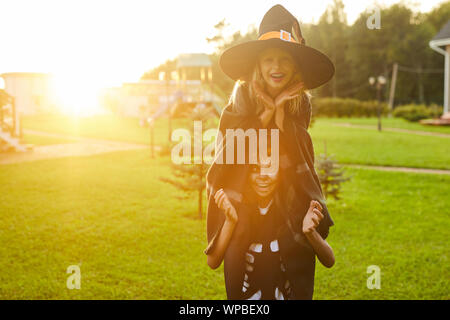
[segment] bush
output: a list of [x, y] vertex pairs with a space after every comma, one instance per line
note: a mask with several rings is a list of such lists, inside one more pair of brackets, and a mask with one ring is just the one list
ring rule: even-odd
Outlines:
[[[314, 99], [312, 103], [312, 108], [313, 116], [324, 117], [373, 117], [377, 116], [378, 102], [374, 100], [368, 101], [361, 101], [356, 99], [346, 98], [333, 98], [330, 97], [326, 98], [322, 98]], [[382, 115], [386, 115], [388, 112], [388, 108], [386, 103], [381, 103]]]
[[351, 179], [351, 177], [344, 177], [344, 168], [341, 167], [338, 162], [331, 157], [327, 155], [325, 150], [325, 154], [320, 154], [316, 161], [315, 165], [317, 169], [317, 173], [320, 181], [325, 198], [331, 196], [336, 200], [340, 200], [339, 194], [341, 189], [342, 183]]
[[436, 105], [432, 105], [429, 107], [422, 105], [408, 104], [410, 105], [405, 105], [396, 107], [393, 112], [393, 116], [405, 119], [412, 122], [416, 122], [423, 119], [431, 118], [435, 118], [439, 117], [442, 113], [442, 108]]

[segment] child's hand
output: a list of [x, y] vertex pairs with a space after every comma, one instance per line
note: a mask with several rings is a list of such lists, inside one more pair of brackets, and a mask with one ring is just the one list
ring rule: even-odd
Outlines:
[[281, 92], [276, 98], [275, 101], [275, 105], [277, 109], [282, 108], [287, 101], [293, 99], [297, 97], [301, 94], [301, 91], [304, 86], [304, 82], [297, 82]]
[[215, 202], [220, 209], [224, 211], [227, 220], [231, 222], [235, 223], [238, 221], [238, 217], [235, 209], [233, 205], [232, 205], [223, 189], [219, 189], [215, 194], [214, 196]]
[[251, 84], [257, 98], [258, 98], [262, 101], [264, 105], [266, 110], [274, 111], [276, 107], [275, 102], [270, 95], [267, 94], [262, 87], [261, 84], [256, 81], [252, 81], [252, 83]]
[[303, 230], [302, 230], [304, 234], [309, 234], [315, 231], [316, 228], [324, 217], [324, 216], [321, 211], [323, 210], [322, 206], [321, 205], [318, 201], [314, 200], [310, 201], [310, 206], [308, 211], [304, 218], [303, 223]]

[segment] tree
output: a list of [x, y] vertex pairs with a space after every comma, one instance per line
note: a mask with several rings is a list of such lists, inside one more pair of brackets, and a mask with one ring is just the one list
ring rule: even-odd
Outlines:
[[450, 17], [450, 2], [443, 2], [438, 6], [436, 7], [432, 10], [426, 15], [426, 20], [433, 26], [434, 30], [434, 34], [435, 34], [449, 21]]
[[333, 159], [327, 155], [326, 144], [324, 154], [321, 154], [316, 161], [317, 172], [322, 188], [325, 198], [329, 198], [327, 197], [330, 196], [337, 200], [342, 199], [338, 196], [343, 182], [350, 180], [351, 177], [343, 177], [343, 168]]
[[216, 34], [210, 38], [207, 38], [208, 43], [211, 43], [215, 45], [216, 50], [213, 54], [209, 55], [212, 62], [212, 70], [214, 82], [221, 90], [223, 92], [228, 96], [231, 94], [234, 85], [234, 81], [224, 74], [220, 68], [219, 63], [219, 58], [221, 53], [228, 48], [244, 42], [257, 39], [258, 33], [258, 29], [253, 25], [249, 26], [248, 30], [244, 35], [239, 31], [234, 32], [230, 37], [224, 37], [224, 30], [228, 25], [224, 19], [214, 26]]
[[[199, 164], [195, 164], [194, 159], [194, 153], [192, 149], [194, 144], [192, 141], [195, 133], [191, 129], [191, 140], [188, 147], [191, 148], [191, 164], [179, 164], [171, 163], [172, 178], [160, 177], [159, 179], [174, 186], [182, 192], [185, 195], [178, 198], [186, 199], [189, 194], [197, 193], [198, 205], [198, 215], [199, 219], [202, 219], [203, 213], [203, 194], [206, 184], [206, 174], [209, 168], [209, 166], [204, 163], [204, 158]], [[213, 126], [210, 120], [215, 116], [212, 107], [204, 107], [204, 108], [197, 106], [187, 116], [193, 121], [201, 121], [203, 129], [207, 129], [213, 127]], [[203, 140], [202, 138], [202, 150], [204, 149]]]
[[349, 28], [342, 0], [334, 0], [332, 4], [328, 6], [326, 11], [321, 16], [317, 25], [309, 25], [304, 27], [305, 32], [303, 32], [306, 40], [306, 44], [323, 52], [328, 55], [335, 65], [335, 74], [329, 83], [316, 90], [317, 94], [323, 96], [340, 96], [340, 93], [349, 86], [350, 79], [347, 75], [350, 68], [347, 56], [348, 46], [348, 36]]

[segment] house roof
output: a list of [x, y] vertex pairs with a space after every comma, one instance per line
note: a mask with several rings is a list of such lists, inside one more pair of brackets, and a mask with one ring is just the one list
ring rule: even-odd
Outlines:
[[189, 54], [180, 54], [177, 59], [177, 68], [184, 67], [208, 67], [212, 64], [207, 54], [201, 53], [191, 53]]
[[434, 37], [432, 40], [433, 41], [440, 40], [444, 40], [448, 39], [450, 42], [450, 20], [449, 20]]

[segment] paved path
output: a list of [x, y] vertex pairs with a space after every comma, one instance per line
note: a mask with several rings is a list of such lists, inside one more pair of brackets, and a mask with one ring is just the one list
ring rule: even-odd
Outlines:
[[[383, 124], [382, 126], [382, 130], [385, 131], [398, 132], [414, 134], [418, 135], [431, 136], [435, 136], [447, 138], [450, 138], [450, 134], [435, 132], [424, 131], [395, 128], [383, 127]], [[371, 129], [377, 129], [377, 125], [363, 125], [347, 123], [333, 123], [331, 124], [335, 126], [348, 127], [354, 128]]]
[[441, 174], [450, 175], [450, 170], [433, 169], [425, 168], [417, 168], [403, 167], [381, 166], [371, 165], [349, 164], [341, 164], [341, 166], [347, 167], [364, 168], [385, 171], [389, 171], [406, 172], [435, 174]]
[[32, 151], [21, 153], [8, 153], [0, 154], [0, 164], [7, 164], [33, 161], [45, 159], [56, 158], [79, 156], [87, 156], [101, 154], [111, 152], [150, 148], [149, 146], [144, 144], [137, 144], [122, 142], [107, 140], [85, 138], [58, 134], [48, 133], [31, 130], [24, 130], [24, 133], [52, 137], [74, 140], [74, 142], [70, 143], [59, 144], [38, 146], [34, 146]]
[[148, 145], [146, 144], [140, 144], [125, 142], [118, 141], [105, 139], [101, 139], [89, 138], [78, 136], [74, 136], [65, 134], [51, 133], [33, 130], [24, 129], [24, 133], [34, 135], [44, 136], [48, 137], [59, 138], [68, 140], [81, 141], [79, 140], [86, 141], [108, 144], [123, 144], [131, 146], [142, 147], [148, 147]]
[[[60, 138], [74, 140], [74, 143], [57, 144], [53, 145], [35, 146], [32, 151], [25, 153], [10, 153], [0, 154], [0, 165], [7, 164], [33, 161], [45, 159], [78, 156], [87, 156], [111, 152], [150, 148], [144, 144], [138, 144], [98, 139], [85, 138], [60, 134], [49, 133], [31, 130], [24, 130], [25, 133], [29, 134]], [[344, 166], [359, 168], [363, 168], [386, 171], [411, 172], [418, 173], [441, 174], [450, 175], [450, 170], [445, 170], [422, 168], [394, 167], [390, 166], [361, 165], [359, 164], [341, 164]], [[155, 151], [159, 150], [160, 146], [155, 146]]]

